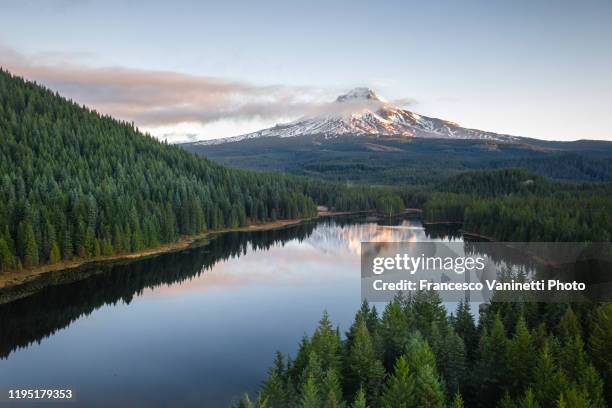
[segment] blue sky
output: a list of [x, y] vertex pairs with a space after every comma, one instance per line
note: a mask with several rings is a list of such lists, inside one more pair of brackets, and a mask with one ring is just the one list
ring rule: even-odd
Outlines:
[[[135, 123], [155, 134], [179, 140], [187, 134], [199, 138], [226, 136], [253, 130], [298, 117], [312, 104], [327, 100], [355, 86], [369, 86], [389, 100], [404, 99], [412, 101], [407, 108], [426, 115], [444, 118], [468, 127], [532, 137], [563, 140], [587, 138], [612, 140], [612, 2], [526, 1], [393, 1], [363, 2], [357, 1], [253, 2], [63, 0], [36, 1], [0, 0], [0, 64], [17, 73], [36, 79], [74, 99]], [[183, 84], [174, 89], [173, 80]], [[145, 78], [146, 84], [134, 85]]]

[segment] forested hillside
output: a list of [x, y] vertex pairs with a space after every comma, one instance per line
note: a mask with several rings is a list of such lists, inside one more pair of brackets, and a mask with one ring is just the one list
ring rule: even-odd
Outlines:
[[135, 251], [177, 240], [180, 235], [196, 234], [211, 229], [240, 226], [252, 222], [312, 216], [316, 210], [314, 200], [304, 194], [304, 184], [286, 176], [228, 169], [142, 134], [132, 125], [114, 120], [71, 102], [37, 85], [0, 70], [0, 271], [66, 260]]
[[223, 164], [237, 167], [270, 170], [280, 170], [294, 174], [316, 177], [330, 180], [392, 185], [431, 185], [462, 171], [489, 170], [505, 168], [525, 168], [539, 175], [555, 179], [564, 180], [599, 182], [612, 181], [612, 142], [582, 140], [574, 142], [554, 142], [523, 138], [515, 143], [487, 140], [427, 139], [400, 137], [380, 137], [357, 135], [345, 135], [329, 138], [318, 135], [284, 138], [271, 137], [208, 145], [195, 143], [183, 144], [182, 147]]
[[424, 216], [427, 221], [440, 221], [462, 222], [464, 230], [491, 236], [500, 241], [580, 241], [604, 242], [612, 240], [612, 183], [571, 183], [555, 182], [520, 169], [509, 169], [496, 171], [464, 173], [451, 178], [438, 185], [435, 192], [430, 193], [424, 206]]

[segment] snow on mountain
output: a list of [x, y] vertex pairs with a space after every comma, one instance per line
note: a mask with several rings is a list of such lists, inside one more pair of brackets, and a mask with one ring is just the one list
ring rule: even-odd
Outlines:
[[273, 127], [247, 134], [231, 137], [197, 142], [194, 144], [207, 145], [225, 143], [263, 137], [279, 137], [283, 138], [307, 135], [322, 135], [326, 138], [335, 137], [341, 135], [356, 135], [389, 136], [412, 138], [482, 139], [504, 141], [517, 141], [517, 137], [472, 129], [464, 128], [455, 123], [435, 118], [423, 116], [401, 108], [378, 97], [375, 92], [367, 88], [356, 88], [338, 97], [334, 102], [325, 107], [322, 113], [302, 118], [286, 124], [279, 124]]

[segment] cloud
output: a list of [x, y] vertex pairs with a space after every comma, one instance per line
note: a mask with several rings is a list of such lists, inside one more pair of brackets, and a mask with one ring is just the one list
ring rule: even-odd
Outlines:
[[[160, 138], [176, 142], [223, 136], [230, 136], [271, 126], [275, 123], [316, 115], [353, 113], [361, 109], [377, 110], [382, 102], [361, 101], [334, 103], [338, 90], [306, 87], [276, 85], [262, 86], [243, 81], [166, 71], [127, 68], [123, 67], [97, 67], [86, 63], [96, 60], [92, 53], [79, 53], [47, 52], [34, 55], [25, 55], [0, 43], [0, 65], [14, 74], [36, 81], [67, 97], [113, 117], [131, 122]], [[402, 105], [415, 103], [412, 99], [395, 100]]]
[[61, 54], [47, 54], [31, 57], [23, 55], [8, 47], [0, 45], [0, 64], [14, 74], [36, 81], [78, 102], [92, 107], [102, 113], [133, 122], [140, 126], [150, 127], [190, 122], [205, 124], [221, 120], [235, 120], [259, 118], [272, 119], [305, 115], [320, 106], [321, 90], [307, 87], [292, 87], [279, 85], [259, 86], [247, 82], [166, 71], [145, 70], [120, 67], [94, 67], [61, 61]]
[[417, 104], [418, 102], [416, 99], [412, 98], [402, 98], [398, 99], [395, 99], [392, 101], [391, 102], [396, 105], [401, 107], [404, 106], [411, 106]]

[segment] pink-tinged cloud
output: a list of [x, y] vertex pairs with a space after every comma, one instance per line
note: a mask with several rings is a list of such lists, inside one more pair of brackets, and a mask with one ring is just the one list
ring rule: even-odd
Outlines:
[[225, 119], [251, 119], [255, 118], [272, 119], [283, 117], [303, 115], [320, 105], [311, 98], [319, 91], [308, 87], [268, 86], [258, 86], [245, 82], [166, 71], [145, 70], [120, 67], [93, 67], [62, 62], [49, 63], [45, 58], [33, 58], [25, 56], [8, 47], [0, 45], [0, 66], [14, 74], [36, 81], [78, 102], [89, 106], [103, 113], [144, 126], [156, 126], [190, 122], [197, 122], [203, 124]]

